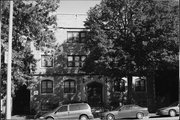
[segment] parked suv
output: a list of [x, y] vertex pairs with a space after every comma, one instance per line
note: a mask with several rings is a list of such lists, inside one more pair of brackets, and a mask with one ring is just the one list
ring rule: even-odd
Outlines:
[[94, 118], [92, 114], [90, 106], [86, 103], [73, 103], [75, 104], [70, 104], [62, 105], [57, 108], [56, 109], [41, 116], [40, 119], [53, 120], [60, 119], [64, 120], [66, 119], [85, 120], [92, 119]]

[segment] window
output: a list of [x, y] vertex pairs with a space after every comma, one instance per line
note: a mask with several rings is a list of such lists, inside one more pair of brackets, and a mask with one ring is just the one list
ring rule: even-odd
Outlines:
[[41, 66], [44, 67], [53, 67], [53, 56], [51, 55], [41, 55]]
[[86, 34], [86, 32], [82, 31], [84, 32], [74, 31], [68, 31], [67, 34], [68, 43], [81, 43], [85, 42]]
[[114, 82], [114, 91], [119, 92], [124, 92], [125, 90], [125, 80], [120, 79], [116, 79]]
[[41, 81], [41, 93], [53, 93], [53, 81], [49, 80], [45, 80]]
[[68, 55], [68, 67], [82, 67], [85, 61], [86, 57], [85, 55]]
[[75, 81], [73, 80], [67, 80], [65, 81], [64, 82], [64, 93], [75, 93], [76, 91]]
[[132, 106], [128, 105], [124, 107], [124, 110], [131, 110], [132, 108]]
[[86, 104], [78, 104], [74, 105], [70, 105], [70, 109], [69, 107], [70, 111], [82, 110], [89, 109], [89, 106]]
[[80, 109], [80, 106], [78, 105], [70, 105], [70, 109], [69, 107], [70, 111], [75, 111]]
[[80, 33], [79, 37], [80, 36], [79, 42], [84, 43], [86, 38], [86, 32], [80, 32], [79, 35]]
[[67, 106], [63, 106], [61, 107], [56, 111], [59, 112], [66, 112], [67, 110]]
[[86, 104], [84, 104], [80, 106], [80, 109], [83, 110], [88, 109], [90, 107]]
[[135, 81], [135, 91], [145, 91], [145, 80], [143, 79], [137, 78]]
[[69, 43], [75, 43], [79, 41], [79, 33], [76, 31], [70, 31], [67, 33], [67, 37], [69, 38], [67, 38]]

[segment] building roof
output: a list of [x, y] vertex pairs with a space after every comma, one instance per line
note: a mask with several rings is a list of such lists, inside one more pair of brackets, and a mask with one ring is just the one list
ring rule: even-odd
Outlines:
[[60, 28], [85, 28], [84, 25], [84, 21], [86, 20], [87, 16], [87, 14], [57, 14], [57, 27]]

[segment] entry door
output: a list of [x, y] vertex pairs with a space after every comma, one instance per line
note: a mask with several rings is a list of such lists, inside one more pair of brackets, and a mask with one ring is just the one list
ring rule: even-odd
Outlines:
[[100, 106], [102, 103], [102, 84], [97, 82], [94, 82], [90, 83], [87, 85], [88, 89], [87, 93], [88, 91], [88, 102], [90, 105], [91, 106], [95, 107], [96, 106]]
[[13, 107], [12, 111], [13, 115], [24, 115], [29, 114], [30, 110], [29, 112], [30, 108], [30, 89], [29, 91], [25, 85], [21, 86], [16, 92], [15, 90], [15, 97], [13, 99]]
[[61, 106], [54, 114], [54, 118], [57, 120], [66, 120], [64, 119], [68, 120], [68, 107], [66, 104], [65, 106]]

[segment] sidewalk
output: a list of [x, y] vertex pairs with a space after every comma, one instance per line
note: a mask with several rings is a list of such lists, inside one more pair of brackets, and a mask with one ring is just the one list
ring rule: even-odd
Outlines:
[[33, 117], [31, 117], [23, 115], [22, 116], [20, 115], [15, 115], [11, 117], [11, 120], [34, 120]]

